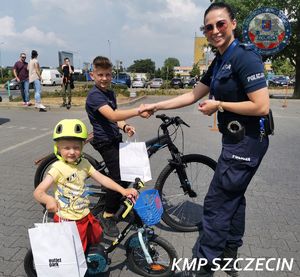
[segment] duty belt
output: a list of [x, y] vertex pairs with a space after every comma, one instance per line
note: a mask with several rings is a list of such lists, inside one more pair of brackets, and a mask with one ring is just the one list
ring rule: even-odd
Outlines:
[[258, 129], [248, 126], [243, 125], [243, 124], [236, 120], [233, 120], [225, 124], [218, 124], [219, 131], [225, 136], [229, 138], [231, 140], [236, 143], [242, 140], [245, 136], [245, 135], [254, 136], [259, 136], [259, 129]]

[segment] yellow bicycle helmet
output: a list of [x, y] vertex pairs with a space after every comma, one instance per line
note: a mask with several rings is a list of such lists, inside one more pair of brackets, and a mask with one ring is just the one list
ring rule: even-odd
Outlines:
[[62, 138], [76, 138], [81, 140], [85, 140], [87, 138], [88, 134], [87, 129], [85, 125], [81, 120], [75, 119], [64, 119], [57, 123], [57, 124], [54, 129], [53, 136], [53, 140], [61, 139]]
[[[64, 119], [57, 123], [57, 124], [54, 129], [53, 134], [53, 140], [56, 141], [60, 139], [69, 139], [67, 138], [73, 139], [71, 138], [78, 139], [83, 141], [87, 138], [88, 134], [87, 129], [85, 125], [81, 120], [75, 119]], [[64, 161], [60, 154], [59, 154], [57, 146], [57, 142], [54, 145], [54, 153], [58, 159]], [[77, 164], [81, 161], [81, 156], [79, 160]]]

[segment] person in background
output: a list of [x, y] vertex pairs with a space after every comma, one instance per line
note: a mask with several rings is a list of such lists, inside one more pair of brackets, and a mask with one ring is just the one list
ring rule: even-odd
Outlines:
[[31, 60], [30, 60], [28, 65], [29, 75], [29, 83], [34, 83], [35, 99], [35, 108], [38, 108], [40, 112], [45, 112], [47, 111], [45, 106], [41, 103], [41, 72], [38, 60], [37, 61], [38, 53], [36, 50], [32, 50], [31, 55]]
[[19, 61], [17, 61], [14, 65], [13, 69], [13, 73], [16, 79], [19, 83], [21, 94], [23, 101], [23, 105], [26, 106], [31, 106], [29, 92], [29, 81], [28, 76], [29, 78], [28, 68], [28, 64], [26, 61], [26, 54], [21, 52]]
[[202, 235], [199, 239], [197, 257], [208, 261], [208, 265], [195, 272], [197, 276], [207, 277], [213, 275], [213, 260], [219, 258], [222, 267], [227, 261], [223, 259], [233, 259], [229, 265], [230, 269], [226, 273], [231, 276], [238, 276], [238, 271], [234, 262], [237, 257], [238, 249], [243, 243], [242, 239], [245, 231], [245, 218], [246, 202], [245, 195], [248, 185], [255, 174], [268, 148], [269, 142], [267, 127], [262, 124], [265, 115], [269, 115], [269, 96], [264, 73], [264, 65], [260, 55], [254, 50], [253, 46], [241, 43], [234, 37], [234, 31], [238, 25], [232, 9], [227, 3], [219, 2], [210, 4], [204, 15], [204, 25], [202, 29], [209, 43], [217, 49], [216, 57], [196, 87], [191, 92], [168, 100], [146, 105], [141, 111], [153, 111], [179, 108], [190, 105], [210, 94], [210, 98], [200, 102], [198, 110], [205, 115], [211, 115], [218, 111], [218, 124], [219, 130], [222, 134], [222, 149], [214, 175], [204, 201], [203, 214], [203, 226]]
[[61, 107], [65, 107], [68, 109], [72, 108], [71, 107], [71, 95], [72, 97], [71, 89], [75, 88], [74, 87], [73, 78], [74, 68], [70, 63], [69, 57], [64, 59], [64, 63], [62, 66], [63, 77], [62, 92], [63, 103], [62, 103]]

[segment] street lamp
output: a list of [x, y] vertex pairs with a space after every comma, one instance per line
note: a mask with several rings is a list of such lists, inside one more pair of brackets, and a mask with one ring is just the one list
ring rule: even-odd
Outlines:
[[1, 45], [5, 44], [3, 43], [5, 42], [1, 42], [0, 45], [0, 62], [1, 76], [1, 80], [3, 80], [3, 73], [2, 64], [1, 49]]
[[109, 58], [111, 62], [111, 43], [109, 39], [108, 41], [109, 53]]
[[208, 68], [209, 56], [211, 49], [209, 46], [205, 46], [203, 49], [203, 50], [205, 54], [205, 70], [207, 71]]

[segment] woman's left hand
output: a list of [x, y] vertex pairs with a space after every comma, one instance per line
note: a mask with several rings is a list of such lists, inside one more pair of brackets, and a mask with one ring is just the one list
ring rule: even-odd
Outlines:
[[207, 99], [209, 100], [204, 100], [203, 102], [199, 103], [198, 110], [202, 112], [204, 114], [209, 116], [216, 112], [218, 110], [218, 106], [220, 102], [215, 100]]

